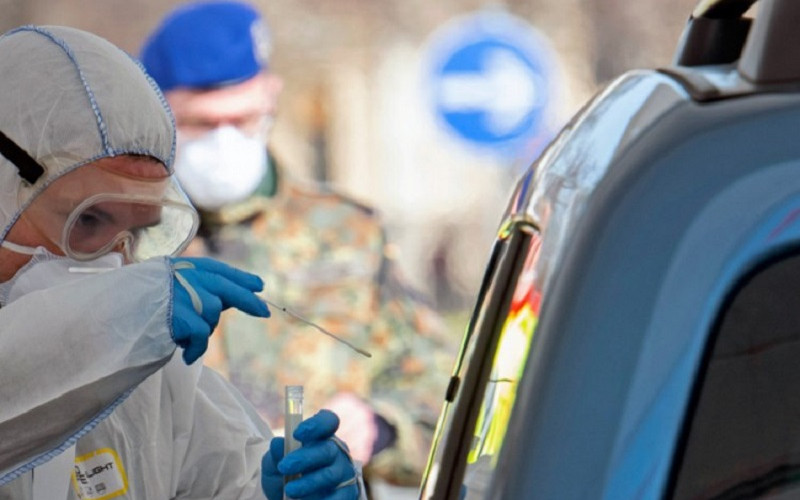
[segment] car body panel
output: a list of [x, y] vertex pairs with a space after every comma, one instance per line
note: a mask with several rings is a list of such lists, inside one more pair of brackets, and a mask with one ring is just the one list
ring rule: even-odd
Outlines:
[[[717, 319], [737, 283], [772, 256], [800, 248], [800, 144], [800, 93], [783, 88], [780, 92], [741, 91], [716, 94], [727, 98], [700, 102], [692, 98], [691, 80], [656, 71], [637, 71], [622, 76], [583, 109], [520, 180], [499, 231], [438, 428], [420, 498], [655, 499], [671, 494], [689, 409]], [[535, 296], [524, 336], [530, 343], [519, 356], [520, 378], [494, 377], [505, 364], [497, 359], [508, 337], [509, 320], [518, 313], [513, 301], [527, 278]], [[496, 404], [499, 388], [510, 387], [505, 409], [496, 413], [500, 431], [486, 424], [486, 405]], [[713, 68], [713, 80], [742, 89], [735, 66]]]

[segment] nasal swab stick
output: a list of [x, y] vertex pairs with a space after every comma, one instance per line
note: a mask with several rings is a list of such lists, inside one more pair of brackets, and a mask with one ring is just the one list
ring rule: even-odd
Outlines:
[[262, 297], [262, 299], [269, 305], [282, 311], [297, 320], [316, 329], [322, 333], [346, 345], [356, 352], [364, 356], [369, 358], [372, 356], [369, 352], [358, 347], [346, 340], [332, 333], [320, 326], [302, 317], [285, 307], [278, 305], [271, 301]]

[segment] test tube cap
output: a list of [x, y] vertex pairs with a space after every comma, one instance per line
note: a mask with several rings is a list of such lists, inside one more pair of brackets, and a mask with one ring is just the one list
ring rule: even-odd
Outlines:
[[286, 397], [292, 399], [303, 398], [303, 385], [287, 385], [285, 389]]

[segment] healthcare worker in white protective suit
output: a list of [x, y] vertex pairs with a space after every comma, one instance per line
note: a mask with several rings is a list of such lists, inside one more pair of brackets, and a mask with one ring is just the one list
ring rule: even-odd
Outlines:
[[225, 499], [282, 498], [284, 475], [303, 474], [284, 488], [292, 498], [354, 499], [360, 495], [358, 472], [341, 443], [332, 439], [339, 418], [324, 410], [300, 424], [294, 435], [304, 445], [283, 458], [283, 438], [274, 438], [246, 401], [225, 381], [198, 362], [222, 309], [234, 307], [254, 316], [269, 317], [269, 310], [255, 294], [263, 287], [259, 278], [210, 259], [175, 258], [196, 230], [197, 217], [172, 175], [175, 134], [172, 117], [159, 91], [134, 59], [99, 37], [68, 27], [26, 27], [13, 30], [0, 37], [0, 499]]

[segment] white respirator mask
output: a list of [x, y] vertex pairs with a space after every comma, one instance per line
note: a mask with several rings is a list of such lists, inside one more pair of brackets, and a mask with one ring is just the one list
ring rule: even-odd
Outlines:
[[175, 166], [176, 175], [181, 185], [191, 200], [197, 207], [207, 210], [217, 210], [226, 205], [242, 201], [254, 193], [261, 182], [267, 170], [267, 157], [265, 143], [260, 138], [249, 137], [232, 126], [227, 125], [218, 128], [197, 139], [184, 139], [179, 132]]
[[17, 299], [29, 293], [69, 282], [90, 275], [122, 267], [124, 259], [122, 253], [110, 252], [92, 260], [80, 261], [54, 254], [43, 247], [34, 248], [3, 241], [0, 245], [9, 250], [33, 256], [10, 280], [0, 284], [0, 305], [7, 305]]

